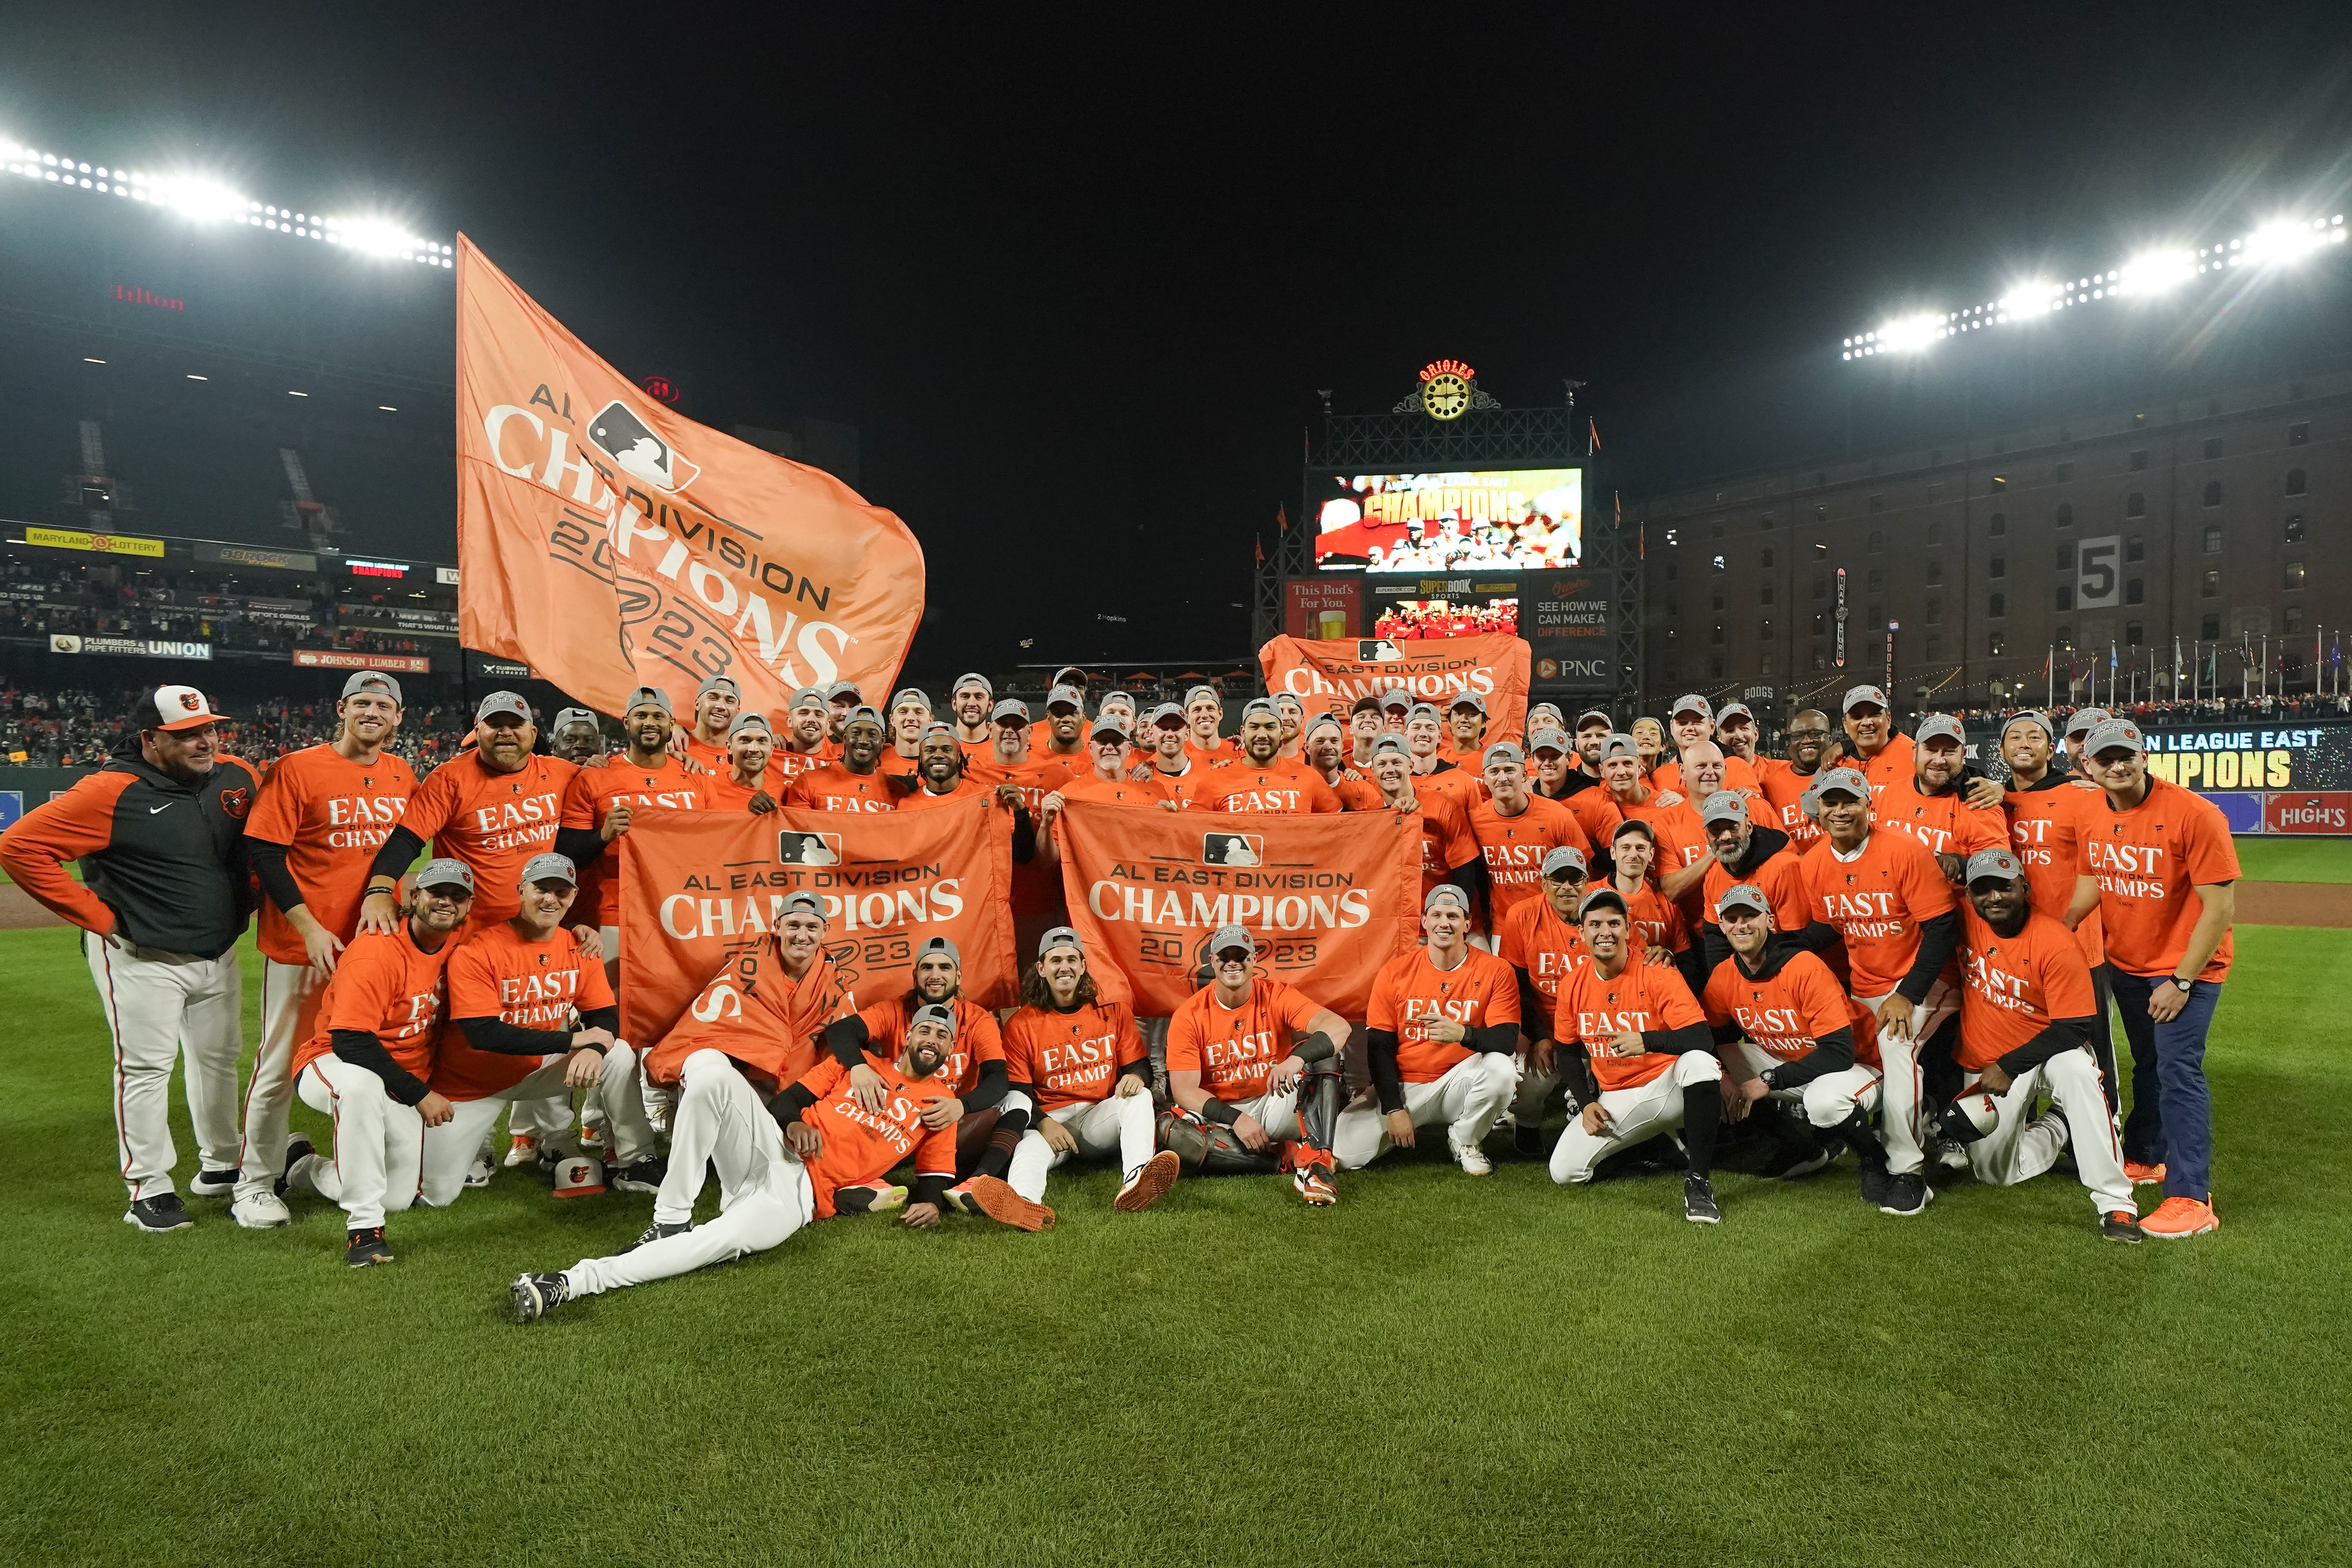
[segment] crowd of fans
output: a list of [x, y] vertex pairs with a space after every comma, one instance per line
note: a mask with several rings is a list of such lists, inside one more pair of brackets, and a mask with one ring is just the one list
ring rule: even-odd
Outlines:
[[1454, 603], [1445, 600], [1400, 601], [1383, 612], [1376, 620], [1374, 636], [1393, 641], [1449, 638], [1489, 634], [1517, 636], [1517, 604], [1516, 599], [1489, 599], [1485, 603]]
[[[130, 741], [121, 720], [137, 694], [135, 686], [103, 693], [84, 689], [36, 691], [0, 686], [0, 758], [17, 766], [68, 767], [97, 765]], [[278, 696], [244, 700], [224, 695], [217, 700], [227, 716], [221, 728], [227, 751], [261, 765], [288, 752], [331, 738], [338, 724], [332, 697], [296, 698]], [[422, 774], [455, 754], [471, 734], [474, 716], [460, 702], [411, 703], [389, 749], [410, 762]]]
[[209, 643], [221, 650], [271, 653], [308, 647], [384, 654], [455, 654], [450, 640], [414, 636], [383, 625], [394, 612], [391, 607], [334, 596], [320, 582], [298, 597], [291, 582], [276, 597], [236, 591], [201, 570], [122, 571], [121, 582], [103, 582], [80, 570], [12, 557], [0, 559], [0, 638], [40, 638], [56, 633]]

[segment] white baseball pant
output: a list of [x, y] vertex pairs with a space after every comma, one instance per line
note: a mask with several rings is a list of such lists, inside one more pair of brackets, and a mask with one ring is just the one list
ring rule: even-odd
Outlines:
[[[1912, 1009], [1912, 1030], [1908, 1038], [1898, 1038], [1883, 1027], [1876, 1037], [1881, 1061], [1881, 1137], [1886, 1151], [1888, 1170], [1895, 1175], [1919, 1174], [1924, 1164], [1920, 1103], [1924, 1092], [1919, 1051], [1958, 1011], [1958, 990], [1949, 983], [1939, 978]], [[1875, 1016], [1893, 991], [1873, 998], [1853, 998]]]
[[1154, 1155], [1156, 1108], [1149, 1092], [1061, 1107], [1045, 1114], [1071, 1134], [1077, 1145], [1076, 1152], [1053, 1149], [1036, 1126], [1026, 1131], [1013, 1154], [1006, 1179], [1017, 1194], [1035, 1203], [1043, 1200], [1049, 1173], [1075, 1157], [1093, 1158], [1117, 1153], [1123, 1179], [1129, 1178]]
[[[1416, 1128], [1444, 1124], [1450, 1147], [1478, 1145], [1512, 1097], [1519, 1079], [1515, 1057], [1505, 1053], [1477, 1051], [1454, 1063], [1433, 1082], [1403, 1083], [1404, 1106]], [[1338, 1118], [1333, 1136], [1333, 1155], [1340, 1168], [1354, 1170], [1370, 1163], [1390, 1146], [1385, 1116], [1376, 1103], [1344, 1110]]]
[[[1811, 1126], [1827, 1129], [1843, 1124], [1857, 1107], [1867, 1116], [1875, 1111], [1879, 1103], [1879, 1071], [1858, 1062], [1841, 1071], [1822, 1074], [1796, 1088], [1774, 1092], [1766, 1097], [1784, 1104], [1801, 1105]], [[1750, 1072], [1759, 1073], [1781, 1061], [1743, 1039], [1731, 1046]]]
[[[546, 1097], [551, 1090], [562, 1091], [568, 1052], [555, 1055], [504, 1093], [456, 1102], [450, 1121], [425, 1130], [422, 1169], [421, 1199], [430, 1207], [447, 1207], [465, 1190], [465, 1179], [485, 1134], [495, 1125], [499, 1113], [510, 1102]], [[636, 1054], [625, 1042], [618, 1042], [605, 1052], [600, 1083], [614, 1112], [608, 1121], [613, 1134], [613, 1163], [628, 1166], [652, 1151], [654, 1138], [635, 1090], [637, 1071]]]
[[270, 1195], [283, 1166], [293, 1091], [291, 1059], [297, 1048], [315, 1033], [319, 1006], [329, 978], [309, 965], [289, 965], [264, 958], [260, 1002], [262, 1031], [251, 1078], [247, 1086], [243, 1117], [243, 1140], [235, 1197], [237, 1202]]
[[1586, 1133], [1580, 1114], [1571, 1119], [1550, 1155], [1549, 1173], [1554, 1182], [1565, 1185], [1589, 1183], [1597, 1166], [1609, 1155], [1683, 1125], [1685, 1089], [1719, 1082], [1724, 1073], [1719, 1061], [1708, 1051], [1682, 1052], [1669, 1069], [1646, 1083], [1631, 1089], [1603, 1091], [1597, 1102], [1608, 1117], [1606, 1129], [1599, 1134]]
[[[2116, 1210], [2137, 1213], [2132, 1186], [2122, 1167], [2122, 1156], [2096, 1061], [2086, 1048], [2065, 1051], [2013, 1079], [2008, 1091], [1995, 1097], [2000, 1118], [1991, 1134], [1966, 1146], [1973, 1175], [1989, 1185], [2013, 1186], [2049, 1171], [2072, 1139], [2079, 1177], [2101, 1215]], [[2059, 1113], [2027, 1120], [2040, 1088], [2046, 1088]], [[1966, 1081], [1973, 1088], [1979, 1075], [1970, 1071]]]
[[382, 1227], [386, 1213], [407, 1210], [418, 1194], [425, 1127], [420, 1112], [392, 1099], [377, 1073], [331, 1054], [311, 1061], [296, 1078], [297, 1090], [307, 1105], [330, 1116], [333, 1124], [333, 1155], [314, 1155], [288, 1172], [289, 1185], [312, 1191], [344, 1208], [349, 1229]]
[[113, 1044], [115, 1115], [120, 1168], [132, 1202], [172, 1193], [176, 1152], [169, 1124], [168, 1092], [174, 1061], [184, 1056], [185, 1096], [204, 1171], [228, 1171], [238, 1167], [236, 1069], [241, 1045], [241, 973], [236, 947], [210, 960], [83, 934], [83, 948]]
[[688, 1222], [709, 1164], [719, 1172], [722, 1211], [710, 1221], [614, 1256], [585, 1260], [562, 1272], [572, 1295], [588, 1295], [673, 1276], [774, 1247], [814, 1218], [814, 1192], [806, 1167], [784, 1148], [781, 1130], [754, 1090], [723, 1052], [705, 1048], [691, 1054], [682, 1065], [683, 1088], [674, 1119], [670, 1175], [656, 1202], [655, 1219], [667, 1225]]

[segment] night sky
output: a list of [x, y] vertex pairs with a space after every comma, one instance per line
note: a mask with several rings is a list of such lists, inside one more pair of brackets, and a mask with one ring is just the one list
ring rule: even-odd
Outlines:
[[1069, 657], [1213, 658], [1246, 648], [1253, 540], [1297, 503], [1301, 434], [1327, 387], [1342, 413], [1385, 409], [1433, 357], [1464, 358], [1506, 404], [1553, 402], [1575, 376], [1628, 492], [1819, 450], [1837, 382], [1836, 340], [1906, 301], [1988, 298], [2004, 278], [2116, 261], [2196, 217], [2224, 225], [2342, 208], [2352, 172], [2352, 27], [2343, 5], [1894, 8], [1791, 24], [1791, 8], [1585, 10], [1425, 6], [1380, 21], [1365, 7], [1230, 9], [769, 6], [758, 21], [683, 6], [453, 7], [21, 7], [0, 53], [0, 131], [163, 164], [169, 155], [329, 207], [390, 206], [431, 235], [462, 231], [617, 367], [681, 381], [686, 413], [722, 428], [818, 415], [860, 427], [866, 496], [905, 516], [927, 548], [933, 604], [912, 663], [919, 670]]

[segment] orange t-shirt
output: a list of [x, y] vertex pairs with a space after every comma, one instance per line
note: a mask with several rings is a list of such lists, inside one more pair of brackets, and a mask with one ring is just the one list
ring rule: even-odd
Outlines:
[[439, 1026], [446, 1014], [446, 969], [459, 944], [454, 933], [430, 954], [417, 948], [405, 922], [394, 933], [362, 933], [344, 950], [319, 1005], [317, 1032], [296, 1051], [291, 1071], [298, 1075], [310, 1061], [332, 1053], [332, 1032], [349, 1030], [374, 1035], [399, 1066], [422, 1081], [432, 1077]]
[[792, 809], [849, 812], [878, 812], [895, 810], [895, 796], [881, 768], [866, 774], [854, 773], [838, 762], [831, 762], [793, 777], [781, 803]]
[[1911, 834], [1935, 853], [1958, 855], [1964, 860], [1980, 849], [2008, 847], [2008, 821], [1998, 808], [1970, 808], [1958, 787], [1937, 797], [1920, 794], [1914, 779], [1906, 779], [1874, 789], [1872, 815], [1873, 825], [1898, 828]]
[[1366, 1019], [1367, 1027], [1396, 1034], [1399, 1077], [1405, 1082], [1432, 1083], [1475, 1051], [1467, 1044], [1441, 1042], [1430, 1038], [1430, 1025], [1447, 1019], [1472, 1030], [1521, 1021], [1517, 977], [1509, 962], [1475, 947], [1465, 947], [1463, 960], [1452, 970], [1437, 967], [1424, 946], [1384, 964], [1374, 981]]
[[[1726, 753], [1722, 788], [1726, 790], [1752, 798], [1763, 793], [1757, 769], [1745, 758]], [[1672, 790], [1687, 795], [1677, 761], [1664, 761], [1654, 771], [1648, 782], [1654, 790]], [[1703, 800], [1692, 800], [1693, 806], [1704, 804]]]
[[1156, 808], [1168, 798], [1162, 782], [1156, 774], [1139, 781], [1123, 779], [1111, 782], [1090, 773], [1083, 777], [1074, 777], [1056, 787], [1066, 801], [1089, 801], [1139, 808]]
[[940, 1079], [909, 1080], [891, 1060], [869, 1054], [865, 1063], [884, 1077], [888, 1099], [881, 1113], [868, 1113], [858, 1107], [848, 1082], [850, 1070], [828, 1056], [794, 1082], [817, 1096], [815, 1102], [803, 1109], [799, 1120], [820, 1134], [820, 1153], [805, 1162], [813, 1188], [816, 1218], [835, 1215], [834, 1194], [840, 1188], [875, 1181], [911, 1159], [919, 1176], [954, 1178], [957, 1123], [931, 1130], [919, 1120], [923, 1109], [951, 1094]]
[[730, 768], [724, 768], [714, 773], [697, 777], [693, 781], [703, 796], [703, 809], [722, 811], [746, 811], [754, 795], [763, 790], [780, 805], [789, 779], [772, 763], [752, 784], [746, 785], [736, 782]]
[[[2094, 810], [2105, 808], [2104, 790], [2084, 780], [2070, 780], [2052, 788], [2008, 791], [2004, 802], [2012, 852], [2026, 870], [2033, 909], [2062, 921], [2070, 904], [2079, 873], [2081, 827]], [[2087, 962], [2095, 967], [2105, 961], [2100, 909], [2094, 907], [2074, 928], [2074, 936]]]
[[1571, 810], [1559, 802], [1541, 797], [1529, 797], [1525, 811], [1516, 817], [1500, 814], [1491, 796], [1479, 799], [1466, 812], [1469, 826], [1487, 865], [1492, 921], [1499, 923], [1510, 907], [1525, 899], [1540, 896], [1541, 862], [1553, 847], [1572, 846], [1591, 856], [1591, 845]]
[[1715, 923], [1717, 900], [1734, 885], [1751, 884], [1760, 889], [1771, 903], [1774, 930], [1800, 931], [1812, 922], [1811, 902], [1799, 855], [1785, 848], [1769, 856], [1744, 876], [1735, 876], [1719, 862], [1711, 862], [1702, 882], [1702, 904], [1707, 922]]
[[1319, 775], [1301, 765], [1286, 764], [1279, 760], [1264, 769], [1240, 760], [1212, 764], [1205, 784], [1196, 800], [1202, 809], [1234, 814], [1297, 814], [1338, 812], [1342, 809], [1338, 797]]
[[492, 1018], [519, 1028], [543, 1030], [569, 1030], [571, 1017], [615, 1005], [602, 963], [585, 957], [572, 929], [560, 925], [546, 941], [531, 942], [518, 933], [510, 921], [479, 930], [457, 948], [448, 964], [448, 1016], [452, 1019], [436, 1061], [431, 1088], [455, 1102], [501, 1094], [563, 1051], [530, 1057], [481, 1051], [467, 1043], [454, 1019]]
[[434, 842], [436, 854], [461, 860], [473, 873], [477, 887], [468, 929], [478, 929], [513, 916], [520, 909], [519, 876], [522, 865], [535, 854], [552, 852], [567, 791], [579, 768], [549, 755], [531, 755], [518, 772], [499, 774], [484, 767], [477, 751], [469, 750], [434, 770], [412, 795], [403, 827]]
[[[1529, 1034], [1548, 1038], [1551, 1030], [1550, 1007], [1555, 1003], [1560, 981], [1572, 967], [1586, 960], [1588, 951], [1577, 925], [1558, 915], [1546, 896], [1522, 900], [1505, 915], [1496, 935], [1497, 956], [1516, 969], [1524, 970], [1546, 1005], [1546, 1017], [1522, 1019]], [[1638, 926], [1633, 939], [1640, 941]]]
[[[2242, 874], [2234, 845], [2220, 810], [2195, 793], [2150, 775], [2147, 794], [2137, 807], [2118, 812], [2104, 794], [2082, 810], [2079, 871], [2097, 877], [2107, 960], [2126, 973], [2144, 977], [2172, 975], [2186, 953], [2191, 932], [2204, 907], [2193, 887], [2235, 882]], [[2233, 933], [2227, 930], [2198, 978], [2217, 982], [2227, 978], [2233, 955]]]
[[1664, 807], [1658, 804], [1657, 793], [1654, 789], [1648, 800], [1636, 805], [1614, 800], [1624, 821], [1642, 821], [1650, 826], [1655, 847], [1652, 875], [1654, 880], [1672, 871], [1683, 869], [1706, 852], [1707, 847], [1694, 816], [1684, 806]]
[[1562, 980], [1554, 1005], [1554, 1038], [1563, 1043], [1575, 1040], [1584, 1044], [1597, 1084], [1603, 1092], [1642, 1086], [1666, 1072], [1676, 1059], [1672, 1053], [1651, 1052], [1627, 1057], [1611, 1055], [1607, 1044], [1622, 1030], [1643, 1033], [1681, 1029], [1705, 1022], [1704, 1014], [1679, 973], [1671, 965], [1653, 965], [1630, 953], [1625, 967], [1614, 979], [1606, 979], [1590, 960], [1574, 967]]
[[1156, 758], [1152, 764], [1152, 779], [1166, 799], [1175, 801], [1181, 809], [1191, 809], [1202, 803], [1208, 793], [1216, 786], [1218, 771], [1212, 764], [1197, 759], [1188, 751], [1186, 755], [1187, 769], [1179, 775], [1160, 771]]
[[897, 797], [897, 810], [903, 811], [918, 810], [940, 807], [976, 795], [993, 795], [992, 787], [984, 785], [969, 777], [959, 778], [953, 788], [942, 794], [934, 794], [919, 782], [915, 789]]
[[1003, 1040], [1010, 1082], [1031, 1085], [1041, 1113], [1091, 1103], [1111, 1097], [1119, 1071], [1148, 1057], [1129, 1004], [1100, 998], [1065, 1012], [1059, 1009], [1025, 1006], [1013, 1012], [1003, 1025]]
[[1204, 987], [1178, 1009], [1170, 1020], [1165, 1058], [1170, 1073], [1190, 1070], [1201, 1073], [1201, 1086], [1221, 1101], [1242, 1102], [1260, 1096], [1274, 1067], [1288, 1056], [1293, 1035], [1305, 1035], [1322, 1009], [1294, 988], [1278, 980], [1257, 976], [1243, 1006], [1230, 1009], [1218, 1000], [1216, 986]]
[[1441, 766], [1427, 773], [1412, 773], [1411, 785], [1417, 798], [1432, 793], [1449, 795], [1467, 813], [1475, 802], [1486, 798], [1487, 793], [1478, 771], [1446, 763], [1441, 758]]
[[1377, 782], [1368, 775], [1360, 775], [1351, 769], [1343, 771], [1342, 777], [1337, 781], [1327, 781], [1339, 800], [1343, 810], [1365, 811], [1381, 810], [1384, 800]]
[[[688, 775], [677, 758], [664, 755], [654, 768], [641, 767], [625, 755], [609, 757], [601, 768], [580, 768], [571, 780], [563, 804], [560, 826], [568, 829], [600, 829], [614, 806], [625, 801], [635, 812], [652, 810], [695, 810], [707, 808], [709, 774]], [[580, 870], [583, 896], [579, 904], [587, 904], [599, 925], [619, 925], [619, 852], [608, 842], [605, 852]], [[584, 895], [593, 892], [593, 904]]]
[[839, 760], [841, 753], [839, 743], [828, 739], [822, 740], [808, 752], [796, 751], [788, 747], [780, 734], [772, 754], [769, 770], [785, 783], [801, 775]]
[[1969, 904], [1962, 904], [1966, 986], [1960, 998], [1960, 1040], [1956, 1058], [1964, 1068], [1979, 1070], [2028, 1042], [2056, 1019], [2092, 1018], [2099, 1009], [2090, 967], [2063, 922], [2030, 909], [2024, 928], [2014, 937], [2000, 937]]
[[[1687, 951], [1692, 944], [1692, 930], [1678, 903], [1665, 898], [1654, 883], [1645, 880], [1633, 895], [1624, 897], [1628, 907], [1629, 928], [1634, 940], [1645, 945], [1663, 946], [1668, 953], [1678, 954]], [[1624, 896], [1612, 881], [1609, 885]]]
[[816, 1039], [825, 1026], [848, 1011], [845, 984], [833, 961], [822, 953], [797, 982], [787, 971], [772, 934], [730, 956], [644, 1061], [646, 1077], [656, 1083], [675, 1083], [684, 1061], [697, 1049], [716, 1049], [734, 1060], [752, 1081], [779, 1088], [806, 1073], [820, 1055]]
[[1720, 1028], [1736, 1023], [1749, 1041], [1767, 1055], [1782, 1061], [1794, 1061], [1812, 1051], [1821, 1037], [1842, 1027], [1851, 1029], [1856, 1062], [1874, 1067], [1880, 1065], [1874, 1014], [1849, 997], [1827, 966], [1812, 954], [1791, 955], [1771, 976], [1759, 979], [1742, 972], [1736, 956], [1720, 964], [1708, 978], [1701, 1001], [1709, 1025]]
[[1566, 796], [1546, 797], [1569, 810], [1584, 831], [1591, 844], [1600, 851], [1611, 842], [1615, 830], [1624, 819], [1606, 788], [1593, 786]]
[[[1052, 724], [1048, 718], [1034, 720], [1030, 727], [1032, 758], [1042, 758], [1047, 756], [1053, 740]], [[1081, 719], [1078, 738], [1078, 750], [1064, 760], [1073, 761], [1081, 766], [1088, 763], [1087, 745], [1092, 727], [1091, 720]]]
[[[288, 846], [287, 868], [302, 894], [304, 905], [321, 926], [347, 942], [352, 936], [374, 853], [401, 824], [418, 782], [407, 763], [386, 752], [366, 767], [344, 758], [326, 743], [291, 752], [278, 760], [252, 807], [245, 828], [247, 838]], [[283, 965], [307, 964], [305, 943], [273, 901], [262, 899], [257, 943], [265, 956]]]
[[[959, 995], [952, 1003], [957, 1020], [952, 1051], [933, 1078], [958, 1098], [972, 1093], [978, 1086], [982, 1063], [1006, 1060], [996, 1015]], [[903, 1045], [912, 1009], [904, 993], [862, 1009], [857, 1015], [867, 1026], [869, 1051], [895, 1060]]]
[[1861, 771], [1871, 786], [1874, 806], [1878, 796], [1890, 785], [1907, 783], [1916, 778], [1914, 744], [1910, 737], [1895, 732], [1875, 757], [1864, 760], [1854, 749], [1849, 737], [1844, 742], [1848, 751], [1840, 765]]
[[1756, 769], [1762, 798], [1771, 808], [1771, 824], [1788, 835], [1795, 851], [1801, 855], [1821, 837], [1821, 828], [1803, 810], [1800, 800], [1819, 774], [1798, 774], [1787, 760], [1776, 758], [1759, 759]]
[[1813, 916], [1839, 928], [1850, 966], [1852, 994], [1858, 998], [1878, 998], [1893, 991], [1906, 976], [1918, 952], [1920, 924], [1954, 909], [1956, 894], [1932, 854], [1918, 840], [1900, 831], [1873, 831], [1853, 862], [1839, 859], [1826, 835], [1801, 861]]

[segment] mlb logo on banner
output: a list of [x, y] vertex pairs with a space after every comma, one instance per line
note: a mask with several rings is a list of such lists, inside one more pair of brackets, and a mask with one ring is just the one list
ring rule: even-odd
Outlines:
[[777, 860], [781, 864], [833, 866], [840, 864], [842, 860], [842, 840], [841, 835], [785, 828], [779, 832]]
[[1203, 865], [1255, 867], [1265, 864], [1265, 841], [1262, 835], [1237, 833], [1211, 832], [1203, 836], [1201, 861]]

